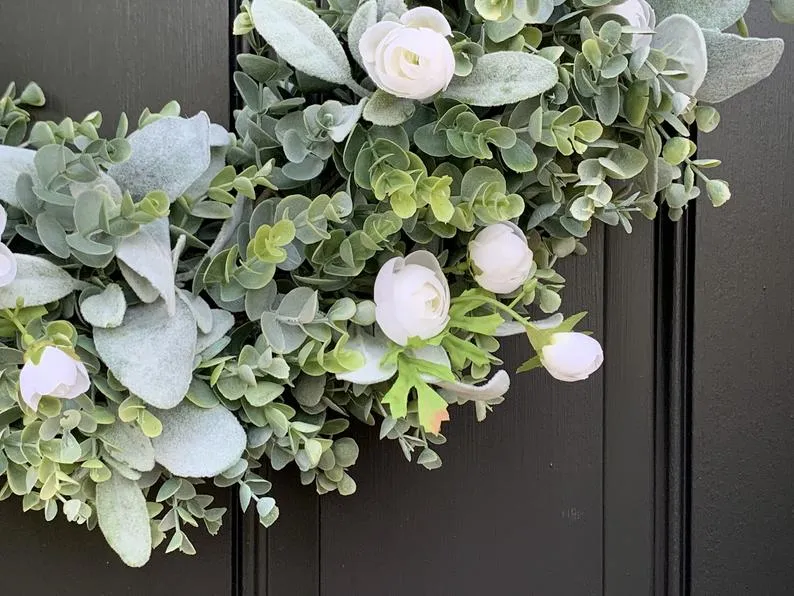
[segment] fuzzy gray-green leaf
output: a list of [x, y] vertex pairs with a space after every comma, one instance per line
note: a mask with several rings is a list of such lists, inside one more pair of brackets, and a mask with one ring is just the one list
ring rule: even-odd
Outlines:
[[551, 62], [543, 58], [528, 53], [508, 51], [486, 54], [480, 58], [471, 73], [466, 77], [455, 77], [442, 96], [475, 106], [497, 106], [515, 103], [538, 95], [552, 88], [558, 81], [557, 67]]
[[152, 440], [156, 461], [172, 473], [184, 477], [210, 477], [218, 475], [239, 460], [245, 448], [246, 442], [246, 434], [236, 417], [223, 406], [219, 406], [209, 409], [200, 408], [187, 401], [172, 409], [154, 411], [164, 426], [161, 435]]
[[155, 407], [168, 408], [176, 406], [187, 393], [192, 376], [193, 358], [197, 337], [195, 318], [182, 300], [177, 300], [174, 316], [169, 315], [164, 302], [139, 305], [127, 309], [122, 326], [110, 329], [94, 328], [94, 339], [97, 352], [116, 378], [134, 394]]
[[96, 504], [99, 526], [109, 545], [120, 557], [125, 564], [131, 567], [141, 567], [147, 563], [150, 557], [152, 547], [149, 517], [145, 497], [135, 482], [125, 478], [115, 471], [110, 479], [96, 486]]

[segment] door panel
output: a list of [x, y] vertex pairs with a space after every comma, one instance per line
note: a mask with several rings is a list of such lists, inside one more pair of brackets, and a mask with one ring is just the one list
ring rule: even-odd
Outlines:
[[[214, 0], [169, 0], [167, 5], [146, 0], [59, 0], [28, 0], [24, 2], [1, 2], [0, 12], [0, 86], [14, 79], [19, 86], [35, 79], [47, 93], [48, 107], [37, 114], [44, 118], [61, 119], [65, 114], [80, 119], [91, 110], [100, 109], [112, 131], [122, 107], [134, 122], [146, 105], [157, 109], [171, 99], [177, 99], [187, 114], [203, 108], [220, 123], [229, 121], [228, 5]], [[195, 558], [158, 553], [145, 571], [127, 569], [109, 549], [98, 531], [90, 533], [61, 519], [48, 525], [40, 513], [21, 513], [21, 501], [14, 497], [0, 504], [0, 574], [3, 578], [3, 592], [52, 593], [55, 585], [62, 596], [139, 594], [156, 595], [190, 594], [219, 596], [232, 591], [233, 526], [229, 523], [215, 539], [198, 530], [191, 535], [200, 554]], [[219, 506], [230, 506], [228, 493], [216, 490]]]
[[794, 593], [794, 401], [791, 390], [794, 385], [794, 309], [791, 302], [794, 291], [794, 219], [792, 215], [792, 152], [794, 148], [792, 85], [794, 78], [794, 31], [772, 20], [766, 3], [753, 1], [748, 20], [753, 35], [784, 37], [788, 48], [774, 76], [749, 92], [722, 104], [723, 125], [699, 142], [707, 155], [723, 159], [723, 173], [732, 180], [733, 199], [723, 209], [703, 209], [698, 213], [694, 331], [692, 474], [692, 590], [694, 594], [748, 594], [781, 595]]

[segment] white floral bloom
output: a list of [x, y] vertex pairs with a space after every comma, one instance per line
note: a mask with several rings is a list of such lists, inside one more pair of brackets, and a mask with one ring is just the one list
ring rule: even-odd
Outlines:
[[[17, 263], [16, 258], [6, 245], [0, 242], [0, 287], [5, 287], [15, 280], [17, 272]], [[0, 235], [5, 230], [7, 223], [7, 214], [4, 208], [0, 204]]]
[[403, 14], [398, 22], [382, 21], [368, 28], [360, 38], [359, 49], [367, 73], [378, 87], [394, 96], [420, 100], [425, 100], [446, 89], [454, 74], [455, 60], [452, 49], [446, 38], [453, 33], [446, 19], [438, 10], [428, 7], [418, 7]]
[[17, 271], [17, 263], [15, 255], [4, 244], [0, 242], [0, 287], [4, 287], [12, 283], [16, 277]]
[[598, 341], [591, 337], [582, 333], [572, 332], [559, 332], [552, 335], [550, 343], [541, 349], [540, 358], [543, 365], [552, 376], [561, 381], [572, 382], [586, 379], [603, 364], [603, 350]]
[[[629, 26], [640, 29], [653, 31], [656, 26], [656, 17], [654, 9], [650, 6], [646, 0], [626, 0], [619, 4], [605, 6], [600, 8], [595, 11], [594, 15], [601, 15], [608, 14], [621, 16], [628, 22]], [[631, 47], [632, 51], [651, 45], [652, 35], [635, 33], [632, 40]]]
[[474, 268], [474, 277], [476, 282], [485, 289], [498, 294], [506, 294], [514, 291], [523, 285], [530, 275], [533, 263], [533, 254], [527, 244], [526, 236], [516, 225], [510, 222], [488, 225], [468, 244], [469, 256]]
[[65, 399], [72, 399], [87, 391], [90, 385], [88, 373], [83, 363], [73, 358], [61, 349], [49, 345], [43, 350], [39, 363], [35, 365], [31, 360], [25, 363], [20, 374], [19, 385], [22, 398], [32, 409], [37, 409], [40, 399], [45, 396], [55, 397]]
[[384, 334], [397, 344], [406, 345], [410, 337], [425, 339], [433, 337], [443, 331], [449, 321], [450, 293], [447, 281], [435, 256], [426, 251], [417, 251], [405, 257], [395, 257], [382, 266], [375, 281], [374, 290], [374, 298], [376, 306], [376, 320]]

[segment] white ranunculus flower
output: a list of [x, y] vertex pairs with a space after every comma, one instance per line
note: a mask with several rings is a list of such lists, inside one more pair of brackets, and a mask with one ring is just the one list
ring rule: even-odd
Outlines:
[[0, 242], [0, 287], [5, 287], [12, 283], [16, 277], [17, 271], [17, 262], [15, 256], [6, 245]]
[[533, 265], [533, 254], [527, 244], [526, 236], [516, 225], [510, 222], [491, 224], [478, 233], [468, 246], [469, 256], [474, 269], [474, 278], [481, 287], [494, 293], [505, 294], [515, 291], [528, 279]]
[[552, 376], [559, 380], [569, 382], [585, 380], [603, 364], [603, 350], [598, 341], [591, 337], [582, 333], [574, 332], [559, 332], [552, 335], [550, 343], [541, 349], [540, 358], [543, 365]]
[[[650, 6], [646, 0], [626, 0], [620, 4], [604, 6], [596, 10], [594, 14], [599, 15], [609, 14], [621, 16], [628, 22], [629, 26], [640, 29], [653, 31], [656, 26], [656, 17], [654, 9]], [[631, 46], [632, 50], [636, 50], [642, 47], [646, 47], [651, 44], [652, 36], [653, 35], [634, 33]]]
[[87, 391], [90, 385], [88, 373], [83, 363], [73, 358], [61, 349], [49, 345], [43, 350], [38, 365], [28, 360], [24, 365], [20, 374], [19, 385], [22, 398], [32, 409], [37, 409], [40, 399], [45, 396], [55, 397], [65, 399], [72, 399]]
[[395, 96], [420, 100], [425, 100], [446, 89], [454, 74], [455, 60], [452, 49], [446, 37], [453, 33], [445, 17], [438, 10], [428, 7], [418, 7], [404, 13], [398, 21], [382, 21], [368, 28], [360, 39], [359, 48], [366, 71], [375, 84], [383, 90]]
[[410, 337], [417, 337], [423, 339], [431, 338], [443, 331], [449, 321], [450, 293], [448, 283], [435, 256], [426, 251], [417, 251], [404, 258], [396, 257], [386, 262], [381, 268], [376, 278], [374, 288], [374, 298], [376, 306], [376, 320], [384, 334], [397, 344], [406, 345]]
[[[6, 245], [0, 242], [0, 287], [5, 287], [15, 280], [17, 272], [17, 263], [16, 258]], [[0, 235], [4, 232], [7, 222], [7, 214], [4, 208], [0, 204]]]

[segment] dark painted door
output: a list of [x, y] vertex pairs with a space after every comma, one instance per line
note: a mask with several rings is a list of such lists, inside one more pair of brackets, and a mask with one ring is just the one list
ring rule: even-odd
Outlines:
[[[601, 228], [589, 238], [589, 255], [570, 262], [565, 273], [575, 290], [565, 296], [570, 311], [590, 310], [589, 326], [606, 344], [606, 366], [587, 382], [567, 387], [536, 374], [522, 377], [504, 404], [482, 425], [462, 413], [451, 426], [442, 469], [430, 473], [408, 465], [394, 445], [379, 444], [376, 433], [359, 430], [362, 455], [357, 466], [358, 491], [354, 497], [317, 497], [299, 485], [296, 474], [271, 475], [283, 514], [272, 531], [259, 530], [254, 519], [234, 514], [214, 540], [196, 535], [197, 557], [159, 555], [142, 571], [124, 569], [97, 534], [60, 522], [49, 525], [37, 514], [22, 514], [18, 500], [0, 502], [0, 585], [3, 593], [54, 593], [60, 596], [129, 594], [218, 596], [467, 595], [492, 594], [546, 596], [673, 594], [788, 594], [794, 592], [794, 440], [792, 399], [792, 222], [787, 171], [794, 138], [790, 98], [794, 54], [788, 53], [776, 80], [725, 106], [723, 129], [703, 141], [710, 155], [724, 156], [726, 175], [735, 180], [735, 202], [719, 212], [702, 208], [679, 224], [639, 224], [632, 237]], [[204, 108], [218, 122], [228, 122], [233, 99], [229, 86], [233, 49], [228, 33], [235, 3], [222, 0], [25, 0], [0, 0], [0, 82], [37, 80], [49, 94], [44, 117], [80, 116], [98, 108], [113, 122], [121, 108], [132, 114], [176, 98], [188, 114]], [[505, 348], [506, 364], [515, 366], [526, 357], [517, 343]], [[765, 20], [765, 6], [755, 6], [765, 34], [790, 34]], [[235, 497], [219, 494], [234, 509]]]

